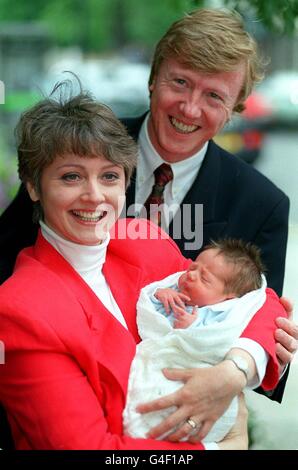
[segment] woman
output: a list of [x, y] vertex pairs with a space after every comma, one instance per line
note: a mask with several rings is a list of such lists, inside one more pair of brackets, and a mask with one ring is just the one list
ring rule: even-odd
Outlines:
[[[40, 221], [41, 228], [36, 244], [20, 252], [13, 275], [0, 287], [0, 313], [1, 339], [5, 346], [5, 364], [1, 366], [0, 399], [6, 409], [17, 449], [203, 449], [204, 445], [198, 441], [199, 433], [191, 414], [201, 397], [191, 394], [191, 400], [185, 400], [187, 416], [179, 405], [173, 416], [179, 419], [179, 428], [193, 435], [184, 443], [130, 438], [122, 434], [122, 412], [124, 408], [129, 369], [139, 337], [137, 333], [135, 306], [141, 287], [178, 270], [184, 270], [188, 264], [172, 241], [156, 227], [144, 221], [118, 219], [124, 204], [125, 192], [136, 158], [135, 145], [110, 110], [83, 93], [65, 100], [62, 95], [63, 85], [59, 85], [60, 100], [46, 99], [23, 114], [17, 129], [18, 141], [19, 174], [36, 206], [35, 215]], [[268, 329], [274, 331], [274, 317], [282, 312], [274, 294], [267, 302], [266, 316], [269, 327], [263, 328], [257, 313], [254, 325], [258, 333], [257, 338], [270, 356], [266, 377], [269, 387], [277, 380], [277, 364], [273, 336], [268, 335]], [[245, 386], [244, 376], [231, 361], [224, 361], [222, 368], [229, 380], [216, 386], [222, 392], [226, 387], [229, 400]], [[226, 440], [219, 444], [220, 448], [246, 448], [245, 411], [242, 407], [236, 428]], [[274, 305], [276, 314], [270, 314]]]

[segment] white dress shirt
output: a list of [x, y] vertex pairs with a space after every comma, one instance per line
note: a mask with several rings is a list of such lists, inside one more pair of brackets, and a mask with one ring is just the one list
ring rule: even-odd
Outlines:
[[127, 325], [122, 313], [112, 294], [112, 293], [102, 272], [102, 268], [105, 262], [107, 248], [110, 238], [109, 233], [106, 238], [101, 244], [90, 246], [77, 244], [69, 241], [61, 237], [44, 223], [40, 221], [41, 230], [42, 234], [47, 241], [62, 255], [89, 286], [107, 309], [112, 313], [123, 326], [128, 330]]
[[[203, 147], [203, 148], [192, 156], [180, 162], [170, 164], [173, 174], [173, 180], [166, 185], [163, 195], [165, 204], [171, 208], [168, 223], [172, 220], [184, 198], [184, 197], [194, 182], [202, 163], [208, 147], [208, 142]], [[159, 155], [154, 148], [150, 140], [147, 129], [148, 115], [142, 125], [140, 132], [138, 141], [139, 149], [137, 168], [136, 187], [136, 196], [135, 201], [136, 207], [136, 211], [135, 215], [138, 216], [140, 211], [138, 209], [144, 204], [151, 192], [154, 181], [154, 172], [161, 164], [165, 162]]]

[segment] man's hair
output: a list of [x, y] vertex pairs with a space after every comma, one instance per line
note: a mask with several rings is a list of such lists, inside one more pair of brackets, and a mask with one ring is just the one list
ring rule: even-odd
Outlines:
[[227, 263], [232, 265], [231, 276], [225, 280], [225, 294], [234, 293], [238, 298], [253, 290], [260, 288], [262, 284], [262, 279], [261, 275], [266, 270], [262, 263], [260, 253], [260, 249], [251, 243], [247, 243], [241, 240], [228, 238], [215, 241], [212, 240], [209, 244], [204, 247], [203, 251], [210, 249], [214, 249], [218, 250], [218, 254], [222, 255], [224, 259]]
[[110, 108], [98, 102], [87, 92], [83, 91], [79, 80], [77, 78], [80, 90], [79, 94], [73, 95], [73, 83], [67, 80], [57, 83], [50, 95], [22, 114], [15, 131], [17, 143], [19, 177], [24, 183], [31, 182], [38, 193], [40, 192], [40, 181], [43, 170], [52, 163], [57, 156], [63, 156], [67, 154], [74, 154], [84, 157], [103, 157], [119, 166], [123, 167], [127, 186], [136, 163], [137, 155], [137, 146], [128, 134], [124, 126], [116, 117]]
[[242, 61], [245, 65], [246, 71], [245, 78], [233, 111], [240, 112], [245, 109], [244, 102], [251, 92], [254, 85], [263, 78], [264, 63], [258, 54], [256, 41], [245, 31], [243, 21], [240, 15], [235, 11], [223, 9], [198, 9], [186, 15], [181, 19], [173, 23], [157, 45], [154, 53], [149, 81], [149, 87], [157, 75], [162, 62], [166, 59], [175, 59], [186, 67], [196, 71], [215, 73], [226, 71], [233, 71]]

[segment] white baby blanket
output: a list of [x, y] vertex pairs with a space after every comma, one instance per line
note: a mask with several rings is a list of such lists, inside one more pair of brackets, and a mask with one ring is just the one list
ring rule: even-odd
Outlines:
[[[266, 297], [266, 281], [264, 275], [262, 287], [239, 298], [231, 299], [209, 307], [217, 311], [227, 311], [223, 321], [203, 326], [191, 326], [186, 329], [173, 329], [166, 317], [155, 311], [154, 306], [150, 298], [157, 288], [164, 288], [178, 280], [182, 272], [178, 272], [160, 281], [152, 283], [142, 289], [137, 306], [137, 319], [139, 334], [143, 341], [137, 346], [136, 355], [131, 366], [128, 388], [127, 401], [123, 416], [125, 433], [133, 437], [146, 437], [147, 432], [161, 421], [173, 411], [173, 407], [161, 411], [142, 414], [136, 413], [136, 406], [140, 403], [145, 403], [174, 392], [184, 384], [166, 379], [162, 372], [162, 368], [188, 368], [209, 367], [222, 361], [234, 342], [241, 334], [253, 316], [264, 304]], [[223, 438], [233, 425], [238, 412], [238, 404], [236, 397], [224, 414], [214, 425], [203, 442], [218, 442]]]

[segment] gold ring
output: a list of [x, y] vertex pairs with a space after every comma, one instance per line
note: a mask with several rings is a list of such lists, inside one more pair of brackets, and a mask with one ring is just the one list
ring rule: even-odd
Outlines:
[[186, 421], [192, 428], [194, 431], [198, 426], [198, 425], [192, 418], [188, 418], [190, 419], [186, 419], [188, 420]]

